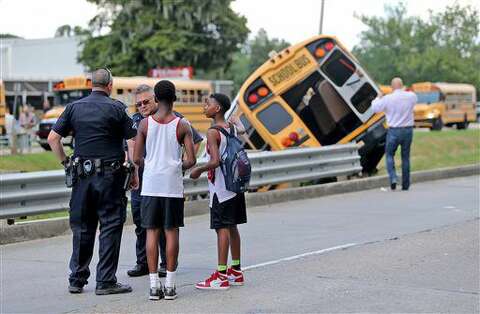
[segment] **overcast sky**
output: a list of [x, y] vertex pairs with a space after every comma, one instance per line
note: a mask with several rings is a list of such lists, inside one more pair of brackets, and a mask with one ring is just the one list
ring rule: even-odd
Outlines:
[[[10, 33], [27, 38], [44, 38], [53, 37], [57, 27], [65, 24], [87, 26], [89, 20], [96, 15], [96, 6], [84, 0], [0, 0], [0, 33]], [[232, 5], [233, 9], [247, 18], [252, 37], [262, 26], [270, 37], [282, 38], [293, 44], [319, 33], [320, 8], [321, 0], [236, 0]], [[385, 4], [396, 4], [399, 0], [326, 0], [323, 33], [337, 36], [345, 43], [348, 48], [352, 48], [358, 41], [358, 34], [364, 29], [363, 24], [354, 17], [354, 13], [383, 16]], [[452, 0], [406, 0], [409, 15], [419, 15], [423, 18], [428, 17], [428, 10], [441, 11], [448, 5], [455, 2]], [[460, 5], [469, 4], [480, 10], [480, 1], [472, 0], [459, 0]]]

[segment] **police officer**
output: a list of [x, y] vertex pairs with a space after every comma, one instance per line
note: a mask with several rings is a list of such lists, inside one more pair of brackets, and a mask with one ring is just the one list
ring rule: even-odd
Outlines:
[[[131, 205], [133, 221], [136, 226], [135, 231], [137, 239], [136, 242], [136, 265], [131, 269], [126, 272], [131, 277], [143, 276], [149, 273], [147, 264], [146, 249], [146, 230], [141, 225], [141, 202], [142, 198], [141, 193], [141, 183], [143, 170], [141, 167], [138, 171], [139, 175], [139, 188], [131, 191]], [[158, 105], [155, 100], [153, 88], [145, 84], [141, 84], [134, 90], [135, 100], [135, 104], [139, 112], [135, 113], [132, 117], [135, 129], [142, 119], [155, 113], [158, 109]], [[160, 232], [159, 239], [159, 247], [161, 262], [158, 272], [159, 277], [166, 277], [166, 241], [164, 232]], [[192, 133], [195, 150], [195, 154], [198, 151], [202, 137], [196, 129], [192, 127]], [[183, 118], [183, 116], [179, 113], [175, 111], [173, 113], [178, 117]], [[130, 140], [128, 145], [134, 145]], [[134, 157], [130, 155], [130, 160]], [[134, 150], [130, 149], [131, 153]]]
[[[70, 262], [69, 293], [81, 293], [90, 274], [89, 267], [93, 252], [97, 224], [100, 223], [99, 244], [99, 259], [96, 275], [96, 295], [127, 293], [133, 291], [129, 285], [118, 283], [115, 275], [117, 270], [123, 226], [126, 216], [127, 200], [124, 187], [127, 175], [122, 164], [125, 159], [123, 141], [135, 136], [136, 132], [132, 127], [132, 121], [128, 116], [124, 104], [109, 97], [112, 90], [112, 75], [108, 69], [100, 69], [92, 73], [92, 93], [88, 96], [72, 103], [68, 104], [49, 134], [48, 141], [53, 151], [64, 165], [72, 163], [66, 156], [60, 139], [73, 132], [75, 139], [75, 146], [72, 158], [75, 176], [70, 203], [70, 224], [73, 235], [73, 250]], [[138, 179], [135, 175], [130, 184], [132, 188], [138, 186]]]

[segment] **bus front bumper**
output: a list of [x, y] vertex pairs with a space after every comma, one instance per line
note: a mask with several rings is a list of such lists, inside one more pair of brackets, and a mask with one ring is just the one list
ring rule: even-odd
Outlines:
[[433, 118], [429, 119], [418, 119], [414, 121], [414, 126], [420, 128], [425, 127], [429, 128], [432, 127], [433, 124], [435, 119]]

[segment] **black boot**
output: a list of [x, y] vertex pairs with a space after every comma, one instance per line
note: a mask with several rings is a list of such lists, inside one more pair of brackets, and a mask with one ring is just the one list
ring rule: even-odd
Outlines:
[[128, 293], [132, 292], [132, 288], [129, 285], [125, 284], [117, 283], [113, 283], [115, 284], [101, 285], [96, 287], [95, 294], [98, 295], [118, 294], [123, 293]]
[[147, 265], [136, 264], [133, 268], [127, 271], [127, 275], [131, 277], [135, 277], [147, 275], [149, 273]]

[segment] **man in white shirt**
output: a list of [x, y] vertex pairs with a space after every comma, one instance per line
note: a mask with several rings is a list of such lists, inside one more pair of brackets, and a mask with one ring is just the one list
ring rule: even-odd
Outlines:
[[403, 83], [400, 77], [396, 77], [391, 80], [392, 93], [383, 97], [381, 95], [372, 102], [372, 109], [376, 112], [385, 112], [388, 127], [385, 152], [386, 154], [386, 166], [389, 176], [392, 191], [396, 189], [397, 177], [395, 169], [394, 156], [399, 144], [401, 147], [402, 171], [402, 190], [408, 190], [410, 185], [410, 151], [413, 135], [414, 117], [413, 110], [418, 98], [415, 93], [404, 90]]

